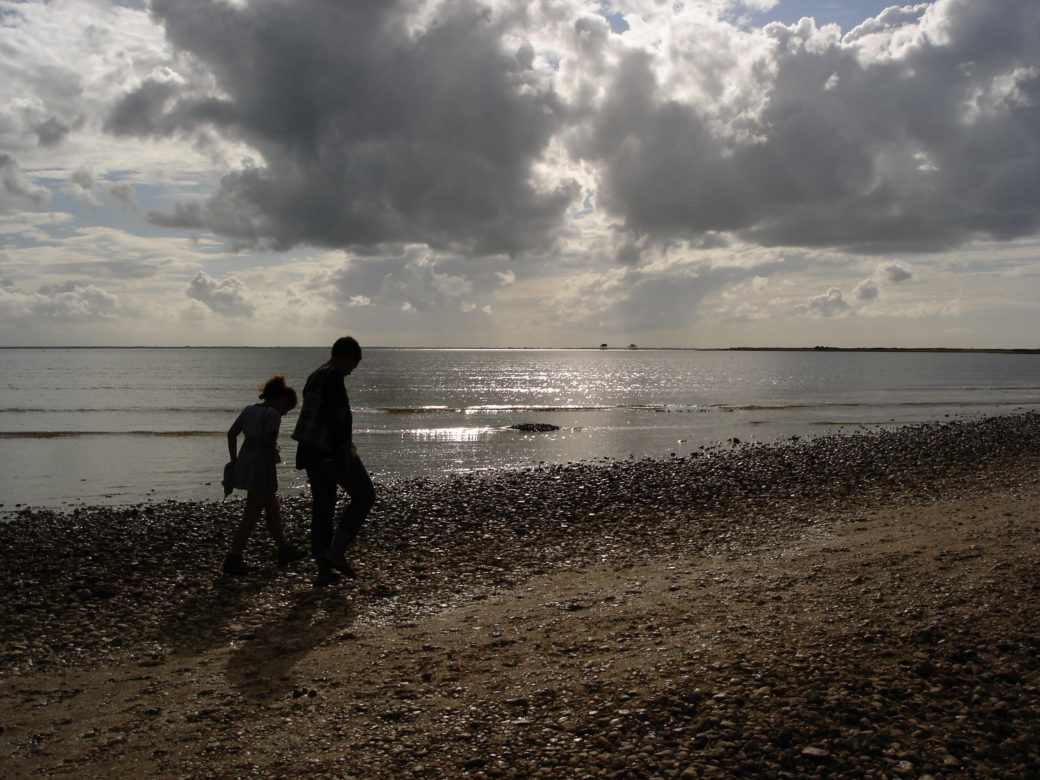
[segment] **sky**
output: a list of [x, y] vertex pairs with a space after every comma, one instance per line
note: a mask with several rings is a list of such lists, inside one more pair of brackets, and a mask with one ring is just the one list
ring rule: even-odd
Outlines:
[[154, 0], [141, 2], [0, 0], [0, 345], [325, 345], [346, 332], [373, 346], [500, 347], [642, 346], [647, 347], [875, 347], [1039, 348], [1040, 339], [1040, 4], [1033, 0], [940, 0], [903, 6], [867, 1], [725, 0]]

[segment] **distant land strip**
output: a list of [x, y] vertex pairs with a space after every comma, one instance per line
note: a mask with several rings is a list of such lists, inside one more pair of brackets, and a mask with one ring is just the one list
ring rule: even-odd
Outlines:
[[1005, 349], [999, 348], [967, 348], [919, 347], [840, 347], [816, 346], [814, 347], [729, 347], [728, 351], [768, 351], [815, 352], [869, 352], [892, 353], [965, 353], [1003, 354], [1040, 354], [1040, 349], [1018, 348]]

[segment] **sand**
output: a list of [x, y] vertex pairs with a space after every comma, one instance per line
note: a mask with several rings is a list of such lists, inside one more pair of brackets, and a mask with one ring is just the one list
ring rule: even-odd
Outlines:
[[[1037, 476], [1040, 415], [1020, 415], [871, 432], [780, 445], [718, 447], [692, 458], [548, 467], [524, 472], [381, 484], [379, 506], [353, 553], [360, 579], [318, 589], [305, 561], [278, 572], [270, 541], [258, 533], [248, 551], [264, 569], [249, 579], [222, 578], [216, 569], [241, 504], [200, 503], [82, 510], [71, 516], [29, 511], [1, 527], [4, 649], [0, 664], [0, 776], [165, 777], [1037, 777], [1040, 764], [1040, 635], [1036, 623], [1040, 578], [1040, 481]], [[305, 540], [306, 505], [289, 501], [289, 525], [298, 541]]]

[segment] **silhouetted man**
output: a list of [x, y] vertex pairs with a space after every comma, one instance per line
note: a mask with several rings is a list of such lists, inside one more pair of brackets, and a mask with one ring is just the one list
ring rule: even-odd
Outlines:
[[[298, 442], [296, 468], [306, 470], [312, 493], [311, 547], [318, 569], [318, 585], [329, 584], [337, 579], [336, 571], [355, 578], [355, 572], [345, 557], [345, 549], [355, 538], [375, 502], [375, 492], [370, 478], [358, 455], [352, 440], [352, 414], [343, 379], [358, 366], [362, 356], [361, 349], [354, 337], [339, 338], [332, 347], [330, 359], [310, 375], [303, 390], [303, 403], [293, 437]], [[338, 487], [342, 487], [350, 499], [333, 531], [333, 525]]]

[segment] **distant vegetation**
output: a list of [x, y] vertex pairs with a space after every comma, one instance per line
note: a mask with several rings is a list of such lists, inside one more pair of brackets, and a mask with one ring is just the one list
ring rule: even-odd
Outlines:
[[1010, 354], [1040, 354], [1040, 349], [962, 348], [912, 348], [890, 347], [855, 347], [851, 348], [820, 346], [813, 347], [736, 347], [728, 348], [732, 351], [822, 351], [845, 352], [896, 352], [919, 353], [987, 353]]

